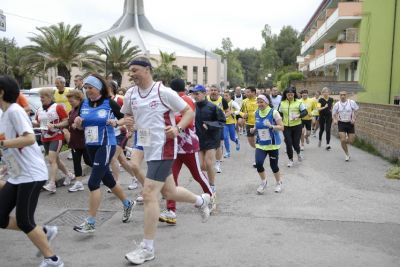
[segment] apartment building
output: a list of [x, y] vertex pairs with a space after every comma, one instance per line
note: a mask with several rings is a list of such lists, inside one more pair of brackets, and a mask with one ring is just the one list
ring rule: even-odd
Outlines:
[[362, 1], [353, 1], [323, 0], [318, 8], [310, 19], [302, 32], [303, 40], [301, 50], [301, 54], [297, 59], [299, 66], [299, 71], [301, 71], [308, 77], [321, 77], [325, 80], [333, 81], [356, 82], [359, 78], [359, 68], [360, 50], [359, 33], [362, 17]]

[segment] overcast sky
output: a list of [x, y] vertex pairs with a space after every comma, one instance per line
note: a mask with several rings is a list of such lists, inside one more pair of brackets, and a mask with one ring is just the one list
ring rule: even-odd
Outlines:
[[[224, 0], [203, 0], [199, 1], [181, 0], [144, 0], [145, 15], [156, 29], [206, 49], [214, 49], [221, 46], [221, 40], [225, 37], [230, 37], [235, 48], [260, 48], [262, 43], [261, 32], [265, 24], [269, 24], [272, 28], [273, 33], [278, 33], [283, 26], [290, 25], [300, 32], [318, 7], [322, 0], [248, 0], [244, 1]], [[27, 37], [32, 36], [32, 32], [37, 32], [35, 27], [45, 26], [62, 21], [71, 25], [83, 24], [82, 35], [94, 34], [109, 29], [118, 18], [122, 15], [124, 0], [103, 1], [99, 0], [70, 0], [66, 1], [44, 0], [1, 0], [0, 7], [7, 18], [7, 32], [0, 32], [0, 37], [15, 37], [19, 46], [23, 46], [29, 44]]]

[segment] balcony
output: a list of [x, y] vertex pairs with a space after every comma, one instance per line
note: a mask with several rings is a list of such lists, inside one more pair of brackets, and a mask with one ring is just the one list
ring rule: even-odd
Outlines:
[[322, 44], [328, 40], [335, 38], [339, 32], [345, 29], [350, 28], [357, 22], [361, 20], [362, 8], [362, 2], [339, 2], [337, 7], [315, 32], [304, 44], [301, 49], [301, 55], [305, 55], [311, 47], [317, 47]]
[[333, 64], [339, 64], [359, 60], [360, 54], [360, 43], [341, 43], [343, 44], [338, 44], [333, 48], [320, 55], [316, 58], [310, 61], [309, 66], [309, 71], [315, 70], [319, 68]]

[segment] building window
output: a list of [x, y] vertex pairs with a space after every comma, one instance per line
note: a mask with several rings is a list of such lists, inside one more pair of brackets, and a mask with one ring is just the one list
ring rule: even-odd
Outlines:
[[349, 79], [349, 70], [347, 67], [345, 70], [345, 81], [348, 81]]
[[188, 74], [187, 73], [188, 67], [185, 65], [184, 64], [182, 68], [184, 72], [184, 80], [187, 81]]
[[193, 68], [193, 84], [198, 84], [198, 68], [199, 67], [195, 66]]
[[203, 85], [207, 85], [208, 81], [208, 67], [204, 66], [206, 67], [203, 67]]

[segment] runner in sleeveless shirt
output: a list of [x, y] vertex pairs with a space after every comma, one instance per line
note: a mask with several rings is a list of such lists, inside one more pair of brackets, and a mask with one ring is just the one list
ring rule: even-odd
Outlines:
[[352, 99], [347, 99], [347, 91], [340, 91], [340, 99], [333, 107], [332, 116], [333, 114], [333, 123], [338, 125], [338, 130], [342, 148], [345, 153], [345, 161], [350, 161], [350, 156], [347, 144], [353, 144], [355, 137], [355, 126], [354, 126], [356, 119], [356, 112], [359, 108], [355, 101], [351, 100]]
[[[129, 130], [133, 127], [133, 121], [130, 116], [134, 117], [138, 134], [138, 144], [143, 146], [144, 154], [148, 167], [143, 189], [144, 205], [144, 238], [138, 247], [133, 251], [126, 254], [125, 258], [131, 263], [140, 264], [154, 259], [154, 241], [160, 212], [157, 194], [161, 193], [167, 199], [195, 204], [200, 210], [204, 223], [208, 219], [210, 212], [208, 207], [210, 200], [210, 194], [196, 195], [182, 187], [176, 187], [175, 183], [171, 174], [171, 167], [177, 151], [177, 141], [176, 136], [183, 131], [194, 117], [194, 113], [187, 104], [171, 89], [163, 86], [161, 82], [154, 82], [152, 78], [152, 67], [149, 59], [145, 57], [136, 57], [129, 65], [130, 74], [136, 85], [128, 90], [121, 112], [127, 115], [124, 119]], [[180, 112], [182, 116], [181, 121], [176, 125], [174, 112]]]

